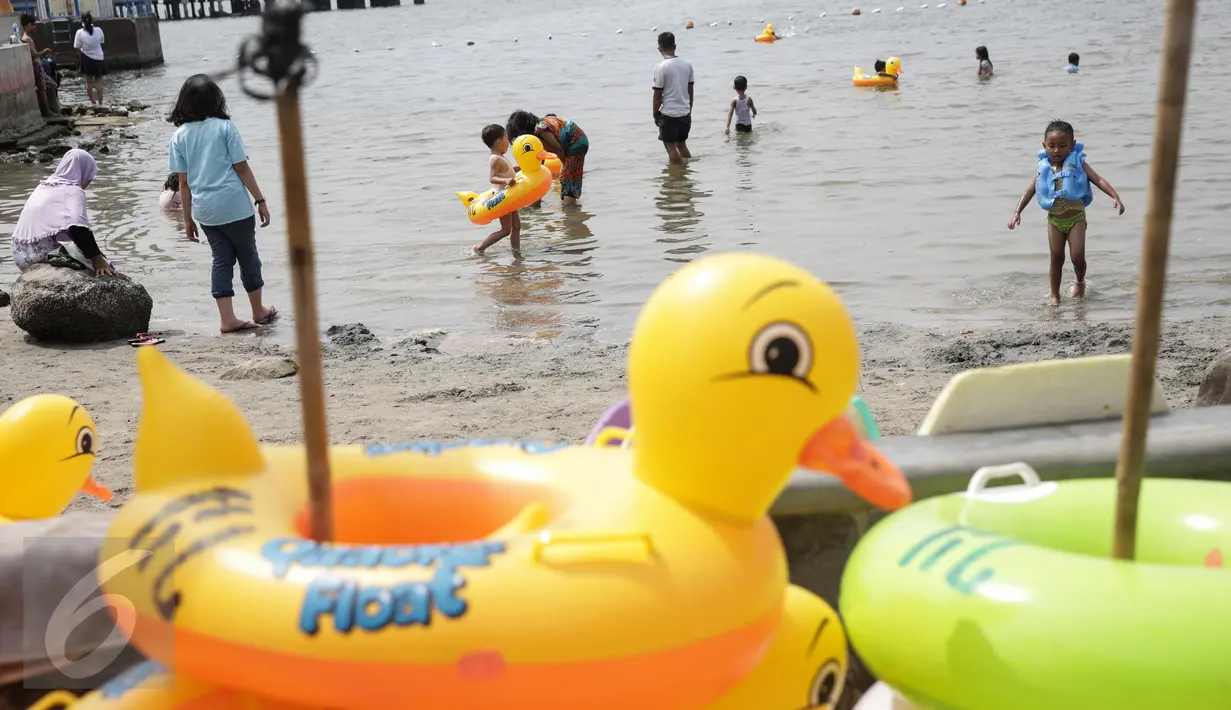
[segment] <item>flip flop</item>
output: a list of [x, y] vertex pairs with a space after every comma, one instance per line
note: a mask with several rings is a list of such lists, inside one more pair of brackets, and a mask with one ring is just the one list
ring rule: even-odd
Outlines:
[[229, 334], [243, 332], [258, 329], [262, 326], [258, 324], [250, 321], [245, 321], [241, 326], [232, 330], [219, 330], [223, 334]]
[[266, 317], [259, 321], [259, 325], [264, 325], [268, 324], [277, 319], [279, 315], [278, 311], [276, 307], [271, 305], [269, 308], [269, 313]]
[[138, 333], [135, 338], [127, 341], [131, 346], [136, 347], [161, 344], [166, 342], [165, 340], [149, 333]]

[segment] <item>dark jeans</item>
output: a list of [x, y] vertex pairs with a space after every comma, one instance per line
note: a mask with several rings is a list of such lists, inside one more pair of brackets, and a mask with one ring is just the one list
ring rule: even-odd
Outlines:
[[207, 238], [213, 254], [211, 281], [212, 294], [214, 298], [233, 298], [233, 271], [235, 263], [239, 263], [241, 281], [246, 291], [250, 293], [263, 287], [261, 265], [255, 241], [256, 220], [255, 216], [219, 226], [199, 225]]

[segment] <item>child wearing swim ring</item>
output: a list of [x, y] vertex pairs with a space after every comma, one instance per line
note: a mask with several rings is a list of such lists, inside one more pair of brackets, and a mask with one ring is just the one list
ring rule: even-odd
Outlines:
[[[489, 181], [493, 188], [498, 189], [506, 188], [514, 182], [516, 175], [513, 167], [504, 156], [510, 148], [510, 142], [505, 128], [497, 124], [490, 124], [482, 130], [481, 137], [485, 145], [490, 149], [489, 166]], [[487, 248], [504, 238], [509, 237], [512, 250], [517, 253], [520, 249], [521, 222], [519, 212], [516, 210], [499, 218], [500, 229], [492, 233], [481, 243], [472, 247], [473, 254], [482, 255]]]
[[1122, 215], [1125, 209], [1116, 189], [1086, 162], [1083, 144], [1075, 141], [1074, 130], [1070, 123], [1057, 120], [1047, 126], [1038, 159], [1036, 175], [1020, 200], [1007, 226], [1011, 230], [1021, 223], [1021, 213], [1033, 197], [1048, 214], [1048, 236], [1050, 252], [1050, 305], [1060, 305], [1059, 294], [1067, 242], [1077, 281], [1072, 288], [1072, 298], [1083, 298], [1085, 293], [1085, 239], [1087, 226], [1085, 208], [1093, 201], [1092, 184], [1113, 199], [1113, 209]]
[[874, 70], [879, 77], [893, 77], [886, 72], [886, 63], [884, 60], [876, 59], [874, 65]]
[[757, 110], [752, 99], [745, 94], [747, 87], [747, 79], [742, 76], [737, 76], [734, 81], [735, 97], [731, 102], [724, 134], [729, 134], [732, 118], [736, 118], [736, 133], [752, 133], [752, 120], [757, 114]]

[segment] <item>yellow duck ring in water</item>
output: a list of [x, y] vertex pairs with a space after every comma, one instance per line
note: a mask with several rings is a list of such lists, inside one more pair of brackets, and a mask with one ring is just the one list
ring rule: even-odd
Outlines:
[[891, 57], [886, 61], [885, 70], [882, 74], [866, 74], [858, 67], [854, 67], [853, 85], [860, 87], [896, 86], [902, 72], [900, 60], [896, 57]]
[[959, 710], [1034, 710], [1038, 708], [1114, 708], [1118, 710], [1222, 710], [1231, 707], [1226, 661], [1231, 654], [1231, 616], [1224, 611], [1231, 594], [1231, 574], [1222, 565], [1231, 545], [1231, 483], [1146, 478], [1141, 489], [1136, 562], [1110, 559], [1116, 481], [1112, 479], [1042, 482], [1024, 463], [1012, 466], [1028, 480], [1027, 485], [983, 489], [991, 469], [980, 470], [967, 493], [929, 498], [876, 523], [856, 546], [842, 578], [841, 608], [854, 648], [871, 672], [919, 707]]
[[485, 224], [524, 207], [528, 207], [542, 198], [551, 188], [552, 172], [544, 163], [550, 154], [545, 151], [540, 140], [532, 135], [525, 135], [518, 138], [512, 145], [513, 156], [520, 170], [513, 183], [504, 188], [488, 190], [482, 193], [464, 192], [456, 193], [466, 207], [469, 219], [476, 224]]
[[763, 32], [754, 38], [756, 42], [763, 43], [771, 43], [781, 38], [776, 33], [772, 24], [768, 24]]
[[429, 707], [555, 710], [707, 707], [735, 689], [776, 637], [787, 603], [786, 559], [767, 510], [797, 465], [834, 472], [853, 488], [902, 506], [910, 499], [904, 477], [869, 446], [859, 442], [843, 411], [857, 383], [858, 349], [853, 325], [836, 295], [808, 273], [775, 258], [729, 253], [695, 261], [665, 281], [648, 302], [637, 324], [629, 351], [630, 396], [638, 417], [638, 444], [629, 450], [494, 441], [331, 447], [336, 543], [305, 540], [308, 499], [303, 448], [260, 446], [238, 410], [218, 392], [178, 371], [152, 348], [137, 353], [146, 400], [133, 457], [137, 495], [119, 512], [103, 549], [104, 560], [134, 549], [151, 553], [104, 582], [104, 591], [131, 601], [135, 619], [119, 623], [143, 654], [204, 682], [292, 702], [338, 708]]

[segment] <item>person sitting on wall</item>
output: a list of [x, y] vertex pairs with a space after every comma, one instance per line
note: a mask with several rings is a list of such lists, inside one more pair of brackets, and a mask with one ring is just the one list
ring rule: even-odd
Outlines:
[[38, 99], [41, 114], [46, 118], [58, 116], [60, 112], [58, 100], [58, 87], [54, 81], [47, 73], [41, 59], [52, 56], [52, 49], [37, 50], [34, 37], [37, 31], [37, 21], [35, 17], [29, 14], [21, 14], [20, 21], [22, 32], [21, 41], [27, 45], [31, 53], [32, 65], [35, 82], [35, 88]]

